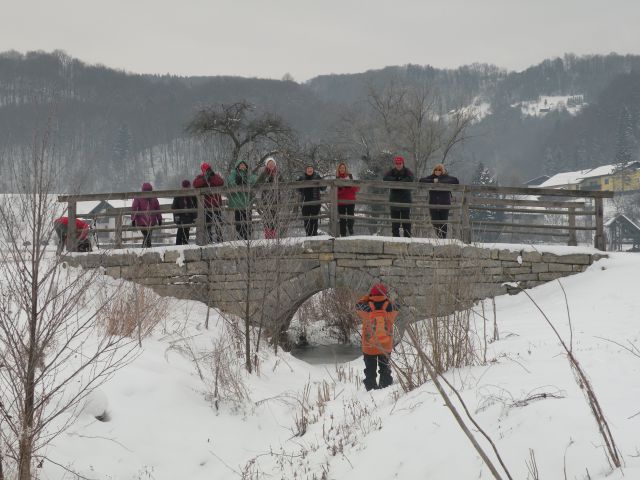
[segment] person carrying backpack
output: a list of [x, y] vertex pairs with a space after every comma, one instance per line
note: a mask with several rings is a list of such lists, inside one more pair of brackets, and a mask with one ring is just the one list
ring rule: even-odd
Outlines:
[[[389, 361], [393, 345], [393, 333], [395, 321], [399, 311], [399, 306], [387, 297], [387, 290], [384, 284], [378, 283], [373, 285], [368, 295], [363, 296], [356, 305], [357, 314], [362, 321], [362, 335], [361, 333], [363, 356], [365, 367], [364, 372], [365, 376], [364, 383], [366, 390], [385, 388], [393, 383]], [[380, 377], [378, 384], [377, 380], [378, 369]]]

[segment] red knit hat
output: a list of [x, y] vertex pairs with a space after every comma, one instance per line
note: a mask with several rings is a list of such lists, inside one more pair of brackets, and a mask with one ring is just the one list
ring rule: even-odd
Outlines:
[[210, 165], [207, 163], [205, 162], [201, 164], [201, 171], [203, 175], [209, 170], [211, 169]]
[[378, 283], [373, 285], [369, 293], [370, 296], [386, 296], [387, 294], [387, 290], [383, 283]]
[[401, 156], [398, 156], [394, 157], [394, 164], [399, 165], [404, 165], [405, 161], [403, 157]]

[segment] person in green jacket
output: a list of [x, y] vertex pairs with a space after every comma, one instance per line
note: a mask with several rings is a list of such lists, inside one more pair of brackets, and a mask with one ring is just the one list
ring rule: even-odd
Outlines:
[[227, 180], [227, 185], [231, 188], [241, 188], [243, 189], [229, 194], [229, 208], [234, 209], [234, 216], [237, 238], [246, 240], [250, 238], [252, 234], [251, 223], [251, 217], [253, 198], [251, 187], [255, 184], [257, 179], [255, 175], [249, 172], [247, 161], [242, 160], [238, 160], [233, 171], [232, 171]]

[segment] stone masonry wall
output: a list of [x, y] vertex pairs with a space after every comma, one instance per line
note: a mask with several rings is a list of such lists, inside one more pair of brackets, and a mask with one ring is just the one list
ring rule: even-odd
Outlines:
[[159, 294], [207, 302], [225, 312], [244, 316], [248, 299], [250, 315], [254, 321], [266, 319], [267, 323], [285, 329], [300, 305], [314, 294], [327, 288], [347, 287], [365, 294], [373, 283], [381, 281], [388, 285], [397, 301], [430, 315], [459, 307], [444, 297], [470, 300], [481, 299], [504, 293], [513, 287], [506, 282], [528, 288], [559, 278], [581, 272], [604, 255], [584, 253], [575, 253], [566, 255], [502, 249], [486, 249], [459, 244], [439, 244], [412, 241], [408, 242], [379, 239], [329, 239], [323, 238], [278, 244], [274, 242], [254, 242], [250, 250], [236, 244], [224, 244], [201, 247], [132, 253], [94, 253], [69, 256], [69, 264], [87, 267], [103, 267], [107, 275], [134, 281], [150, 287]]

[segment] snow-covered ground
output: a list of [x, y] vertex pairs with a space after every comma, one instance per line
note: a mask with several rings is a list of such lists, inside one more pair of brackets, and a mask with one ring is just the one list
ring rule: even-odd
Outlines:
[[[169, 300], [167, 315], [144, 342], [139, 356], [98, 390], [70, 429], [54, 440], [45, 453], [52, 460], [90, 479], [325, 479], [410, 480], [492, 478], [450, 414], [430, 382], [405, 395], [398, 385], [367, 393], [361, 386], [362, 359], [343, 365], [309, 365], [285, 353], [274, 354], [266, 347], [262, 348], [259, 372], [248, 375], [242, 369], [242, 357], [228, 367], [242, 378], [250, 399], [240, 403], [222, 401], [217, 411], [212, 401], [212, 362], [203, 356], [224, 332], [225, 320], [214, 311], [205, 330], [206, 307], [198, 302]], [[501, 339], [488, 344], [487, 364], [450, 371], [447, 378], [456, 385], [479, 424], [492, 438], [514, 479], [533, 478], [526, 467], [533, 450], [541, 479], [640, 479], [640, 359], [614, 343], [640, 346], [639, 299], [637, 283], [640, 255], [610, 252], [610, 257], [594, 264], [584, 273], [563, 279], [571, 318], [574, 352], [591, 379], [626, 465], [611, 473], [598, 429], [558, 342], [534, 304], [525, 294], [497, 297], [497, 319]], [[528, 291], [566, 339], [570, 338], [567, 307], [558, 281]], [[45, 479], [78, 478], [46, 460], [39, 474]], [[482, 319], [475, 317], [478, 333], [483, 331]], [[106, 410], [108, 422], [95, 419]], [[202, 380], [193, 358], [198, 358]]]

